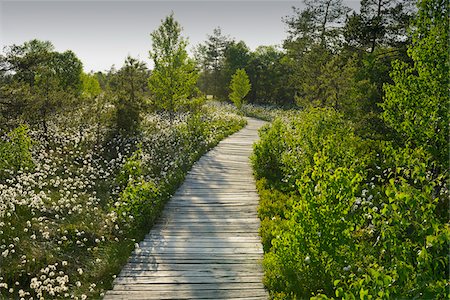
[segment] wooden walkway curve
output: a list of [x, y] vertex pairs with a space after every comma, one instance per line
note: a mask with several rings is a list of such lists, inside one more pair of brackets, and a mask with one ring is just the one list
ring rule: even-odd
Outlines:
[[268, 297], [262, 283], [263, 272], [261, 264], [263, 252], [258, 232], [259, 222], [257, 215], [258, 195], [256, 190], [249, 158], [252, 151], [252, 145], [258, 138], [258, 129], [265, 123], [254, 119], [248, 119], [248, 126], [220, 142], [218, 146], [203, 156], [193, 167], [183, 184], [167, 204], [161, 217], [147, 236], [140, 244], [140, 248], [133, 253], [128, 262], [114, 282], [114, 288], [106, 293], [105, 299], [267, 299]]

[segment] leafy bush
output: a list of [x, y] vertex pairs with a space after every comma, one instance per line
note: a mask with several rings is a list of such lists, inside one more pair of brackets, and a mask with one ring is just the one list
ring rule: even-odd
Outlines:
[[433, 157], [421, 148], [399, 148], [388, 142], [364, 140], [354, 134], [353, 126], [340, 115], [332, 110], [311, 109], [282, 122], [278, 119], [271, 125], [261, 129], [261, 139], [255, 146], [253, 162], [261, 198], [259, 213], [262, 220], [261, 232], [265, 253], [264, 263], [266, 284], [273, 299], [294, 299], [311, 297], [324, 298], [332, 297], [356, 299], [385, 298], [441, 298], [448, 297], [446, 277], [448, 267], [447, 246], [450, 239], [446, 214], [448, 210], [448, 190], [446, 186], [447, 173], [435, 175]]
[[0, 179], [7, 175], [5, 173], [8, 171], [18, 171], [19, 169], [32, 168], [34, 164], [33, 163], [31, 152], [31, 139], [28, 134], [28, 127], [25, 125], [21, 125], [13, 130], [6, 136], [4, 140], [0, 140]]
[[138, 224], [141, 226], [152, 224], [157, 215], [159, 201], [160, 201], [158, 190], [154, 184], [150, 182], [140, 181], [130, 182], [122, 192], [120, 196], [120, 204], [115, 209], [120, 220], [131, 223], [127, 225]]
[[448, 146], [449, 140], [449, 113], [448, 109], [449, 97], [448, 87], [450, 83], [449, 72], [449, 19], [450, 5], [448, 1], [440, 0], [422, 0], [417, 2], [419, 9], [413, 32], [413, 42], [407, 53], [414, 62], [414, 66], [410, 67], [405, 63], [398, 62], [393, 63], [393, 70], [390, 75], [394, 83], [384, 85], [385, 94], [383, 118], [387, 124], [397, 131], [406, 144], [425, 147], [446, 170], [449, 166]]

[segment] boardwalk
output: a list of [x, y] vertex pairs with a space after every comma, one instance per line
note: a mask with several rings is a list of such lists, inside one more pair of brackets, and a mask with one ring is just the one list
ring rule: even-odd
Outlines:
[[252, 143], [258, 139], [257, 129], [264, 123], [250, 118], [248, 124], [244, 129], [222, 141], [219, 145], [200, 159], [191, 170], [184, 183], [166, 205], [163, 215], [132, 256], [129, 261], [115, 281], [114, 288], [106, 294], [105, 299], [268, 299], [262, 283], [262, 270], [261, 263], [263, 252], [258, 234], [259, 222], [257, 215], [258, 198], [248, 157], [252, 151]]

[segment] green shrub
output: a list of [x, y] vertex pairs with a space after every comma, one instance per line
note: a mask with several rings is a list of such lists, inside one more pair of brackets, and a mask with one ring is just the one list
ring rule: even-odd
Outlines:
[[142, 154], [142, 150], [140, 149], [136, 151], [128, 158], [126, 160], [118, 174], [116, 180], [119, 186], [126, 187], [130, 181], [131, 182], [141, 179], [144, 173], [142, 164], [141, 160]]
[[261, 139], [255, 146], [255, 151], [252, 159], [259, 182], [257, 186], [261, 197], [259, 213], [262, 220], [260, 231], [265, 252], [264, 264], [265, 274], [264, 282], [274, 299], [301, 299], [311, 297], [322, 299], [337, 297], [346, 299], [397, 298], [418, 298], [426, 299], [445, 298], [449, 296], [447, 283], [449, 230], [447, 221], [448, 203], [447, 173], [436, 174], [434, 157], [421, 147], [411, 148], [399, 148], [388, 142], [364, 140], [356, 136], [352, 125], [332, 110], [313, 109], [299, 114], [284, 122], [278, 119], [261, 131]]
[[120, 206], [115, 209], [119, 218], [125, 222], [135, 222], [140, 225], [147, 224], [147, 225], [152, 223], [156, 217], [157, 207], [160, 201], [157, 187], [152, 182], [139, 181], [129, 182], [126, 188], [122, 192], [120, 198]]
[[7, 139], [4, 141], [0, 141], [0, 178], [6, 176], [5, 171], [8, 170], [12, 171], [16, 171], [27, 168], [31, 169], [34, 165], [32, 158], [31, 149], [32, 141], [28, 134], [28, 127], [25, 125], [21, 125], [13, 130], [7, 135]]
[[260, 129], [260, 141], [254, 145], [252, 160], [256, 178], [267, 178], [270, 183], [276, 182], [283, 177], [282, 168], [281, 156], [285, 151], [287, 147], [284, 140], [281, 137], [284, 132], [286, 132], [285, 126], [280, 119], [276, 119], [271, 125], [267, 125]]

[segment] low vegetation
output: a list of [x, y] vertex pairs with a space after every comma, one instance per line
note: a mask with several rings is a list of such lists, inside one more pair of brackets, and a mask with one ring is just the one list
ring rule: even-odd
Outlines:
[[332, 110], [312, 109], [299, 114], [288, 121], [278, 119], [261, 131], [261, 140], [256, 146], [253, 160], [261, 199], [259, 213], [262, 220], [261, 234], [265, 252], [264, 264], [266, 285], [274, 299], [301, 299], [315, 296], [319, 298], [419, 298], [426, 299], [446, 298], [448, 294], [447, 282], [449, 229], [447, 221], [448, 201], [447, 178], [444, 173], [435, 173], [436, 164], [423, 148], [399, 147], [388, 141], [365, 140], [357, 136], [351, 123]]

